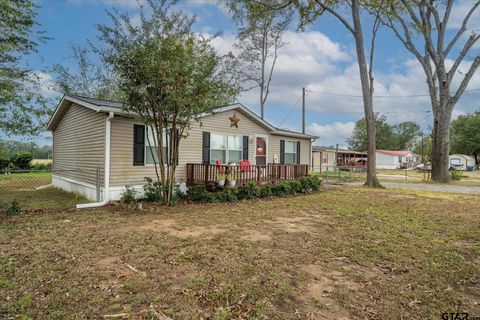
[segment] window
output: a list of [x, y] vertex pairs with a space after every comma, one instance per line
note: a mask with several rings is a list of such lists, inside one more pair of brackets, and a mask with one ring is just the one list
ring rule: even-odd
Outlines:
[[323, 153], [323, 162], [324, 164], [328, 164], [328, 154], [327, 153]]
[[241, 160], [243, 160], [242, 156], [243, 146], [243, 138], [242, 136], [234, 135], [228, 135], [228, 161], [238, 162]]
[[[153, 164], [158, 163], [157, 146], [156, 148], [157, 143], [156, 134], [154, 134], [154, 128], [146, 126], [145, 153], [145, 164]], [[164, 161], [167, 162], [167, 150], [168, 150], [166, 134], [163, 134], [163, 153]]]
[[210, 136], [210, 160], [212, 164], [215, 164], [218, 159], [223, 164], [230, 162], [238, 162], [243, 160], [243, 136], [237, 135], [220, 134], [216, 134], [212, 133]]
[[226, 154], [227, 146], [226, 135], [212, 134], [210, 136], [210, 157], [211, 163], [215, 164], [218, 159], [222, 164], [226, 163]]
[[398, 156], [398, 162], [401, 163], [402, 163], [402, 156]]
[[461, 164], [461, 159], [457, 158], [451, 158], [450, 160], [450, 164], [453, 165], [455, 165], [460, 166]]
[[287, 164], [295, 164], [296, 162], [297, 157], [296, 154], [296, 142], [292, 141], [285, 141], [285, 150], [284, 163]]

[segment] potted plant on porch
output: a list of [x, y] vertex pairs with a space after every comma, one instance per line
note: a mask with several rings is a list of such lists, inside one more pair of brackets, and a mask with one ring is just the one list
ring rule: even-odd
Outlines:
[[219, 173], [217, 176], [217, 183], [220, 188], [223, 188], [225, 186], [226, 174], [222, 173]]
[[229, 174], [227, 174], [226, 178], [228, 187], [235, 187], [236, 181], [234, 175], [233, 176], [230, 172]]

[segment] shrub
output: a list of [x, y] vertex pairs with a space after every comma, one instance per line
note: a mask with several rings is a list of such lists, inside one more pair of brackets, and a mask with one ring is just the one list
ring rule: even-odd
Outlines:
[[144, 179], [146, 183], [143, 188], [144, 188], [144, 198], [146, 201], [153, 202], [160, 202], [163, 200], [162, 195], [162, 190], [161, 185], [158, 181], [154, 181], [150, 178], [149, 177], [145, 177]]
[[286, 182], [290, 187], [292, 193], [301, 193], [302, 191], [302, 184], [297, 180], [293, 180]]
[[0, 170], [4, 170], [5, 169], [9, 166], [11, 162], [10, 163], [10, 159], [0, 159]]
[[134, 186], [127, 186], [129, 185], [125, 186], [125, 190], [122, 194], [122, 201], [128, 204], [133, 203], [136, 201], [136, 197], [137, 193], [133, 187]]
[[322, 185], [322, 180], [317, 176], [306, 176], [308, 177], [304, 177], [299, 181], [301, 185], [301, 192], [304, 193], [312, 193], [310, 192], [315, 191], [319, 190]]
[[10, 162], [14, 164], [13, 165], [19, 169], [25, 170], [30, 168], [30, 163], [33, 159], [33, 155], [31, 153], [27, 152], [17, 152], [11, 157]]
[[263, 198], [270, 197], [273, 195], [272, 190], [272, 185], [269, 183], [262, 185], [260, 189], [260, 193], [259, 196]]
[[452, 170], [451, 172], [450, 170], [450, 175], [452, 180], [455, 181], [460, 181], [463, 177], [463, 171], [457, 170]]
[[234, 201], [238, 199], [237, 192], [238, 191], [234, 188], [227, 188], [222, 191], [223, 195], [223, 200], [229, 202], [230, 202]]
[[289, 184], [285, 182], [281, 182], [274, 185], [273, 184], [272, 190], [272, 194], [275, 196], [281, 196], [291, 194], [293, 193], [291, 188]]
[[16, 200], [12, 200], [14, 201], [10, 201], [3, 204], [2, 207], [4, 210], [7, 216], [9, 216], [18, 213], [22, 211], [22, 208], [21, 208]]
[[52, 169], [52, 163], [36, 163], [30, 166], [32, 170], [44, 171], [48, 171]]
[[199, 202], [212, 202], [213, 199], [203, 183], [197, 183], [199, 184], [195, 184], [191, 187], [189, 189], [187, 192], [187, 197], [190, 201]]
[[259, 189], [255, 183], [249, 183], [239, 188], [238, 189], [238, 199], [252, 199], [259, 196]]

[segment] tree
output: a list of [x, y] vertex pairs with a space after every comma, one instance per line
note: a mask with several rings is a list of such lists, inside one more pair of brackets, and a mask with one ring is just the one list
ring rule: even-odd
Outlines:
[[113, 100], [120, 100], [119, 93], [115, 81], [116, 77], [109, 66], [101, 61], [97, 56], [97, 60], [92, 55], [92, 50], [77, 45], [71, 47], [73, 61], [75, 67], [73, 70], [61, 64], [55, 64], [52, 69], [55, 76], [56, 89], [64, 94], [77, 95], [81, 95], [100, 99]]
[[432, 138], [431, 134], [426, 135], [422, 131], [419, 135], [419, 140], [418, 138], [413, 149], [413, 152], [422, 156], [422, 163], [426, 164], [427, 162], [431, 162], [432, 144]]
[[309, 0], [305, 1], [293, 0], [286, 1], [278, 0], [251, 1], [247, 0], [237, 0], [236, 3], [245, 3], [245, 6], [237, 5], [237, 8], [246, 8], [254, 14], [259, 15], [266, 11], [279, 11], [288, 10], [293, 7], [296, 8], [301, 19], [299, 24], [301, 28], [317, 20], [318, 17], [325, 13], [329, 14], [339, 21], [354, 38], [361, 85], [362, 89], [363, 103], [366, 122], [368, 145], [367, 180], [365, 185], [369, 187], [381, 187], [376, 175], [376, 162], [375, 155], [376, 151], [375, 132], [375, 116], [373, 108], [374, 75], [373, 71], [375, 44], [376, 35], [380, 25], [379, 15], [380, 15], [381, 6], [377, 6], [372, 12], [375, 16], [369, 43], [370, 49], [367, 59], [361, 16], [361, 8], [364, 4], [357, 0], [348, 1], [332, 0]]
[[452, 153], [457, 153], [470, 155], [474, 157], [478, 165], [480, 162], [480, 112], [476, 112], [474, 113], [460, 116], [452, 122]]
[[397, 150], [410, 150], [414, 148], [415, 144], [415, 140], [420, 134], [420, 126], [416, 123], [412, 121], [407, 121], [398, 124], [391, 127], [392, 129], [392, 145], [393, 145], [392, 149]]
[[259, 14], [254, 14], [250, 11], [243, 8], [241, 11], [236, 5], [245, 5], [245, 3], [240, 2], [229, 5], [234, 13], [234, 19], [239, 25], [239, 33], [237, 37], [238, 41], [233, 46], [241, 51], [238, 56], [239, 70], [240, 76], [248, 83], [253, 83], [255, 87], [259, 87], [259, 100], [262, 120], [264, 117], [264, 109], [266, 101], [270, 92], [270, 85], [279, 53], [279, 49], [286, 44], [282, 40], [282, 34], [291, 22], [292, 16], [292, 11], [287, 11], [280, 14], [270, 11], [265, 11]]
[[[165, 204], [172, 204], [174, 192], [175, 171], [177, 165], [179, 141], [188, 135], [188, 130], [194, 122], [199, 121], [202, 114], [212, 111], [216, 106], [231, 102], [238, 91], [223, 67], [224, 59], [219, 56], [211, 44], [213, 37], [205, 37], [191, 30], [196, 19], [180, 11], [173, 10], [176, 1], [163, 0], [158, 2], [150, 0], [148, 18], [142, 6], [139, 25], [132, 24], [127, 14], [121, 14], [116, 10], [108, 13], [114, 26], [98, 25], [100, 43], [104, 43], [106, 47], [99, 51], [103, 58], [117, 75], [119, 88], [122, 94], [124, 107], [127, 111], [135, 112], [144, 124], [153, 128], [154, 141], [149, 141], [157, 150], [155, 155], [158, 160], [155, 165], [157, 180], [162, 189], [162, 198]], [[168, 154], [163, 153], [165, 143], [168, 147]], [[163, 135], [167, 136], [164, 143]]]
[[36, 20], [36, 5], [34, 1], [28, 0], [11, 0], [9, 1], [0, 1], [0, 110], [0, 130], [7, 134], [26, 135], [34, 135], [43, 128], [43, 122], [48, 112], [45, 99], [41, 94], [40, 74], [21, 65], [23, 56], [35, 53], [38, 43], [46, 40], [42, 33], [34, 30], [37, 25]]
[[[447, 37], [447, 29], [451, 29], [449, 25], [454, 0], [437, 1], [417, 0], [395, 0], [387, 7], [386, 14], [382, 16], [382, 22], [391, 29], [406, 49], [414, 55], [422, 67], [426, 77], [433, 115], [432, 180], [439, 182], [446, 182], [450, 180], [448, 159], [450, 146], [450, 124], [454, 107], [464, 92], [472, 77], [480, 65], [480, 56], [477, 51], [469, 62], [469, 53], [480, 38], [480, 31], [471, 31], [470, 35], [464, 36], [470, 19], [480, 4], [480, 0], [473, 2], [471, 8], [464, 17], [460, 27], [454, 32], [452, 37]], [[461, 64], [469, 64], [465, 71], [460, 71]], [[460, 84], [454, 89], [455, 85], [455, 80]], [[449, 64], [446, 59], [450, 59], [454, 62]]]
[[[376, 148], [381, 149], [393, 149], [393, 134], [391, 126], [387, 123], [387, 119], [385, 115], [380, 116], [376, 116], [375, 119]], [[347, 141], [349, 148], [358, 151], [363, 151], [367, 150], [368, 146], [368, 141], [366, 123], [365, 118], [362, 118], [355, 123], [355, 127], [352, 135]]]
[[[386, 115], [377, 116], [375, 118], [376, 138], [375, 136], [376, 144], [376, 148], [380, 149], [395, 150], [410, 150], [415, 147], [416, 139], [420, 134], [420, 129], [419, 125], [411, 121], [403, 122], [392, 126], [388, 124]], [[351, 149], [359, 151], [364, 151], [367, 149], [368, 143], [365, 117], [356, 122], [352, 136], [346, 141]]]

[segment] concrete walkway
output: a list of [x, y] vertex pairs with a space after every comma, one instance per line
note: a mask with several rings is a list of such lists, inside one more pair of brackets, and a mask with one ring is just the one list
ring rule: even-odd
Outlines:
[[[480, 187], [449, 185], [426, 184], [424, 183], [409, 183], [389, 182], [383, 181], [381, 184], [387, 188], [397, 188], [404, 189], [423, 190], [433, 191], [448, 192], [457, 193], [474, 194], [480, 194]], [[344, 185], [348, 185], [359, 186], [364, 184], [361, 182], [354, 182], [352, 183], [344, 183]]]

